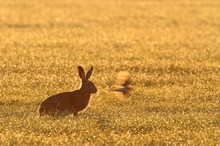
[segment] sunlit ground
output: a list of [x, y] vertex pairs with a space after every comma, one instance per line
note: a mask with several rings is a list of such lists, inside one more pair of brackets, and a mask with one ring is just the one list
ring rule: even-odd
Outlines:
[[[31, 1], [25, 0], [0, 0], [0, 129], [0, 145], [121, 145], [163, 145], [211, 145], [220, 144], [220, 4], [218, 0], [175, 1], [139, 0], [93, 0], [89, 1], [85, 0], [68, 1], [50, 0], [45, 1], [35, 0]], [[88, 70], [93, 64], [94, 72], [91, 79], [98, 88], [98, 93], [93, 95], [90, 106], [75, 119], [71, 116], [63, 117], [39, 117], [38, 109], [40, 103], [47, 97], [56, 93], [78, 89], [80, 82], [77, 70], [77, 65], [81, 65]], [[119, 71], [128, 71], [131, 75], [133, 89], [124, 100], [120, 99], [110, 90], [115, 83], [116, 76]]]

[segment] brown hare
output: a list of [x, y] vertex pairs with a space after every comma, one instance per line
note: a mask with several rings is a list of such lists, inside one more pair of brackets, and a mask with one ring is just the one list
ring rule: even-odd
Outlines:
[[91, 94], [97, 92], [97, 88], [95, 86], [92, 82], [88, 80], [90, 77], [93, 71], [93, 67], [90, 68], [90, 69], [85, 76], [85, 74], [84, 70], [80, 65], [78, 68], [79, 75], [82, 80], [82, 83], [80, 88], [81, 89], [70, 92], [67, 92], [59, 93], [55, 95], [49, 97], [42, 102], [39, 109], [40, 116], [47, 115], [62, 115], [67, 116], [65, 115], [73, 114], [73, 116], [77, 116], [79, 111], [81, 111], [87, 107], [89, 103]]

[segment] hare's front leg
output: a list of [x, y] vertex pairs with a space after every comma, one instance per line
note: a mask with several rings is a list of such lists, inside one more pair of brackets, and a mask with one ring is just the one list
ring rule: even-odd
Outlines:
[[78, 112], [74, 111], [73, 112], [73, 117], [74, 117], [78, 116]]

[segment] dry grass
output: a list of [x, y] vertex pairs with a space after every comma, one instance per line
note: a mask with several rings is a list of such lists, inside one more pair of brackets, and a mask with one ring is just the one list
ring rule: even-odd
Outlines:
[[[0, 120], [0, 145], [116, 145], [211, 145], [220, 144], [220, 28], [220, 2], [216, 0], [187, 1], [131, 0], [111, 0], [105, 1], [97, 0], [55, 1], [25, 0], [0, 0]], [[63, 91], [70, 91], [78, 88], [80, 82], [77, 72], [77, 65], [81, 65], [88, 69], [92, 64], [94, 68], [94, 73], [91, 79], [97, 85], [98, 93], [93, 96], [89, 108], [74, 119], [70, 116], [63, 118], [55, 118], [49, 117], [39, 118], [37, 111], [40, 102], [48, 96]], [[124, 70], [129, 71], [132, 76], [133, 89], [129, 97], [125, 100], [118, 100], [109, 89], [114, 84], [117, 73]]]

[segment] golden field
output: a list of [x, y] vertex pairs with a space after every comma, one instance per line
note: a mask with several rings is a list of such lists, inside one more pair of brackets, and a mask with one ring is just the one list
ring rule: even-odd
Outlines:
[[[125, 145], [220, 145], [220, 0], [197, 0], [193, 1], [187, 0], [110, 0], [106, 1], [96, 0], [44, 0], [0, 0], [0, 129], [0, 145]], [[91, 79], [98, 88], [98, 93], [93, 95], [89, 107], [76, 118], [71, 116], [63, 117], [39, 117], [38, 109], [40, 103], [48, 96], [62, 92], [78, 89], [80, 82], [77, 70], [77, 65], [82, 65], [87, 71], [93, 64], [94, 72]], [[132, 77], [132, 92], [123, 100], [118, 98], [110, 90], [119, 71], [128, 71]]]

